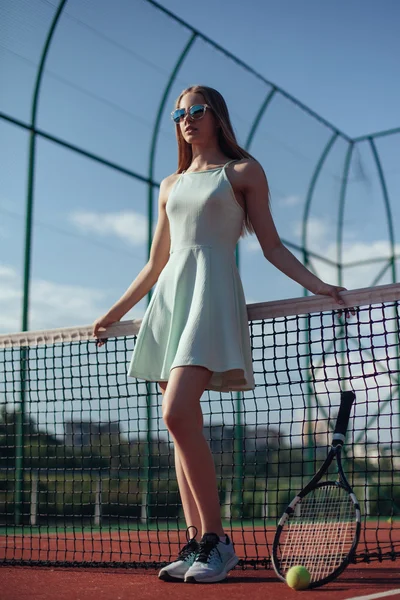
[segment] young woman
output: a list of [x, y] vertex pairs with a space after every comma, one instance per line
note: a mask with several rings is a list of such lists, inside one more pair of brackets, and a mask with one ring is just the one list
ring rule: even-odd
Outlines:
[[[174, 442], [175, 467], [187, 528], [187, 542], [175, 561], [161, 570], [158, 577], [166, 581], [215, 582], [223, 580], [238, 561], [231, 541], [222, 526], [214, 462], [203, 432], [203, 418], [199, 400], [206, 389], [220, 391], [250, 390], [254, 388], [249, 331], [245, 299], [234, 256], [235, 247], [240, 236], [247, 232], [255, 232], [266, 259], [291, 278], [312, 292], [331, 296], [341, 305], [340, 292], [343, 288], [326, 284], [305, 268], [281, 242], [271, 217], [267, 179], [261, 165], [237, 143], [225, 101], [219, 92], [209, 87], [197, 85], [186, 89], [179, 96], [172, 117], [175, 123], [178, 146], [178, 170], [161, 181], [159, 197], [159, 217], [148, 262], [124, 294], [106, 314], [95, 322], [93, 334], [119, 320], [158, 283], [142, 322], [129, 369], [129, 376], [158, 382], [163, 396], [162, 408], [164, 421]], [[200, 530], [203, 534], [199, 542], [196, 536]]]

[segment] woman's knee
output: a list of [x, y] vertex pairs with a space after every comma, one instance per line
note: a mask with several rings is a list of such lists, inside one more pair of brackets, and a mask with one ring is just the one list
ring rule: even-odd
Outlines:
[[186, 432], [194, 429], [202, 429], [203, 425], [203, 420], [200, 403], [202, 393], [211, 376], [211, 372], [202, 367], [192, 366], [174, 368], [171, 373], [167, 389], [166, 386], [162, 392], [163, 396], [162, 411], [163, 420], [170, 432], [177, 432], [184, 428]]
[[169, 431], [173, 431], [181, 427], [184, 423], [188, 421], [189, 417], [188, 412], [183, 406], [179, 406], [179, 404], [174, 402], [169, 399], [164, 397], [162, 407], [162, 414], [163, 420]]
[[163, 420], [169, 431], [173, 433], [178, 432], [183, 429], [187, 431], [193, 431], [193, 429], [198, 429], [202, 430], [203, 426], [203, 417], [200, 405], [200, 402], [194, 410], [178, 403], [168, 402], [168, 398], [164, 398], [162, 406], [162, 414]]
[[182, 427], [182, 423], [184, 419], [184, 415], [178, 413], [178, 412], [167, 409], [163, 411], [163, 420], [168, 430], [173, 433], [178, 430]]

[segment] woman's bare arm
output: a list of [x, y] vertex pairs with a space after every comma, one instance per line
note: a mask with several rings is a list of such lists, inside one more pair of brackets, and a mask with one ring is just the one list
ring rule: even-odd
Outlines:
[[158, 220], [151, 248], [149, 260], [133, 282], [122, 296], [110, 309], [104, 316], [112, 322], [118, 321], [149, 292], [157, 281], [161, 272], [169, 260], [170, 240], [169, 222], [166, 212], [166, 204], [168, 199], [169, 191], [174, 180], [174, 176], [170, 176], [161, 181], [160, 185], [159, 198], [158, 202], [159, 208]]
[[338, 303], [342, 303], [339, 293], [343, 288], [326, 284], [311, 272], [282, 244], [274, 223], [269, 206], [269, 189], [267, 179], [263, 169], [258, 162], [250, 159], [241, 166], [244, 192], [248, 214], [266, 259], [286, 275], [313, 293], [331, 295]]

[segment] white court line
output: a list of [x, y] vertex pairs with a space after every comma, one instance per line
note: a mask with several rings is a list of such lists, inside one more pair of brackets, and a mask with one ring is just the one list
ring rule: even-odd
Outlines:
[[351, 598], [345, 599], [348, 600], [373, 600], [383, 598], [400, 594], [400, 589], [395, 589], [397, 590], [391, 590], [384, 592], [377, 593], [365, 596], [359, 596]]

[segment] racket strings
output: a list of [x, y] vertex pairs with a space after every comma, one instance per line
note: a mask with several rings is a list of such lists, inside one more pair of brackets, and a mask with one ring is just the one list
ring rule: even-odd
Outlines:
[[295, 510], [284, 526], [280, 537], [281, 571], [284, 575], [292, 566], [300, 564], [306, 567], [311, 575], [311, 581], [318, 581], [329, 575], [340, 565], [350, 552], [356, 530], [355, 511], [354, 505], [348, 493], [340, 487], [332, 486], [322, 486], [313, 490], [296, 505]]

